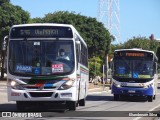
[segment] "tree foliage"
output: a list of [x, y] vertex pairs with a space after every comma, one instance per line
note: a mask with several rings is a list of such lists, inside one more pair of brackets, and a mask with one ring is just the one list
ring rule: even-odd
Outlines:
[[96, 76], [96, 75], [101, 76], [102, 76], [101, 70], [103, 61], [98, 57], [95, 57], [95, 56], [89, 59], [89, 73], [91, 78], [92, 76], [92, 78]]
[[19, 6], [15, 6], [9, 3], [11, 1], [9, 0], [0, 0], [0, 5], [1, 3], [0, 8], [0, 41], [1, 39], [0, 43], [0, 47], [1, 47], [2, 41], [4, 36], [7, 35], [8, 35], [9, 31], [9, 29], [12, 25], [24, 23], [28, 23], [30, 18], [30, 17], [29, 13], [25, 11]]
[[9, 3], [11, 1], [9, 0], [0, 0], [0, 6], [4, 3]]
[[43, 19], [39, 17], [38, 17], [31, 19], [31, 21], [29, 22], [34, 23], [43, 23]]
[[158, 49], [159, 43], [155, 40], [150, 40], [149, 38], [143, 37], [133, 37], [133, 38], [128, 40], [128, 41], [123, 44], [123, 48], [127, 48], [125, 49], [130, 48], [141, 48], [145, 50], [150, 50], [155, 52], [156, 54], [157, 50], [157, 47]]

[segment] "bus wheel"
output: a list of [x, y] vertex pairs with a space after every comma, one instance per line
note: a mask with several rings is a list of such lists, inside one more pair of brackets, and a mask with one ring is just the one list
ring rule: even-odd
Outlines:
[[67, 104], [69, 110], [75, 111], [76, 109], [77, 104], [76, 101], [69, 101]]
[[154, 95], [153, 99], [155, 100], [156, 99], [156, 95]]
[[115, 101], [119, 100], [119, 95], [118, 94], [114, 94], [114, 99]]
[[153, 96], [148, 96], [147, 99], [148, 97], [148, 102], [152, 102], [153, 100]]
[[25, 102], [21, 101], [16, 101], [16, 106], [18, 111], [24, 111], [25, 109]]
[[79, 106], [85, 106], [85, 98], [80, 100], [79, 101]]

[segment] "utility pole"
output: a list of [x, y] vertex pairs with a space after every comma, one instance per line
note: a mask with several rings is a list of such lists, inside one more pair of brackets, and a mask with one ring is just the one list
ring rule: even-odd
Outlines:
[[106, 82], [108, 79], [108, 54], [107, 52], [106, 59]]
[[93, 56], [94, 64], [94, 72], [95, 73], [94, 76], [95, 74], [94, 78], [96, 75], [96, 60], [95, 56]]

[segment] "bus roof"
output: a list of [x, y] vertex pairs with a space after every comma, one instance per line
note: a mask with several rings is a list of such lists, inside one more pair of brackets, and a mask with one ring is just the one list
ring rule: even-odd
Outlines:
[[69, 24], [65, 24], [51, 23], [33, 23], [29, 24], [21, 24], [11, 26], [13, 27], [19, 27], [32, 26], [60, 26], [73, 27], [73, 26]]
[[83, 39], [73, 25], [69, 24], [65, 24], [55, 23], [33, 23], [29, 24], [24, 24], [14, 25], [10, 28], [19, 27], [23, 27], [36, 26], [59, 26], [66, 27], [70, 27], [74, 32], [75, 33], [80, 37], [81, 41], [82, 43], [83, 41], [83, 43], [87, 48], [87, 45]]
[[140, 48], [134, 48], [130, 49], [118, 49], [113, 52], [122, 51], [136, 51], [147, 52], [152, 53], [157, 60], [158, 60], [157, 56], [155, 55], [154, 51], [146, 50], [144, 50]]
[[119, 49], [115, 50], [115, 52], [118, 51], [139, 51], [148, 52], [155, 53], [153, 51], [145, 50], [138, 48], [133, 48], [131, 49]]

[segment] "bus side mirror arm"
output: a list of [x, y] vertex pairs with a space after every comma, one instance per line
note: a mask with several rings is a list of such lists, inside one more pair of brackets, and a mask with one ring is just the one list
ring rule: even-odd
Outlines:
[[79, 48], [81, 48], [81, 44], [79, 40], [78, 41], [77, 39], [76, 44], [78, 47]]
[[79, 40], [77, 40], [76, 43], [76, 45], [78, 49], [78, 57], [79, 55], [78, 60], [80, 63], [81, 53], [81, 44]]
[[7, 49], [8, 37], [9, 36], [5, 36], [2, 44], [2, 50], [4, 51], [8, 50]]

